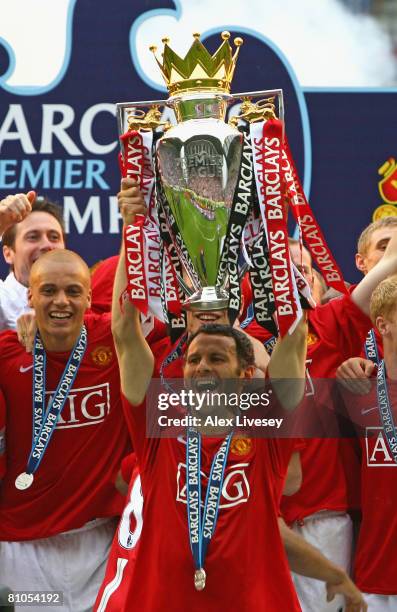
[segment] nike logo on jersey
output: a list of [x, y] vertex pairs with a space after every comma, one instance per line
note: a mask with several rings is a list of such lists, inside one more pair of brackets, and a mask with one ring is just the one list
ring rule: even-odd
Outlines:
[[24, 373], [28, 371], [32, 368], [33, 368], [33, 364], [32, 364], [28, 366], [20, 366], [19, 371], [21, 372], [19, 373]]
[[377, 410], [378, 408], [379, 407], [375, 406], [367, 409], [362, 409], [361, 411], [361, 415], [365, 415], [374, 410]]

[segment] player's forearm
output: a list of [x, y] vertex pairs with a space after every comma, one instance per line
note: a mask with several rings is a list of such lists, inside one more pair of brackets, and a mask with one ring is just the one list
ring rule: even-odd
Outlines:
[[139, 313], [127, 298], [120, 306], [120, 297], [125, 289], [127, 284], [125, 265], [124, 247], [122, 247], [116, 272], [113, 290], [112, 311], [112, 331], [114, 339], [119, 363], [122, 392], [132, 405], [139, 405], [143, 400], [152, 375], [154, 362], [152, 353], [144, 337], [141, 327]]
[[122, 245], [113, 285], [112, 306], [112, 331], [116, 341], [122, 344], [128, 335], [134, 335], [140, 332], [140, 325], [139, 314], [137, 310], [128, 299], [125, 299], [121, 305], [120, 300], [127, 286], [127, 279], [125, 267], [125, 257], [124, 246]]
[[292, 334], [286, 334], [283, 338], [279, 338], [273, 350], [269, 364], [269, 374], [275, 378], [302, 378], [305, 374], [305, 365], [307, 346], [307, 320], [301, 319]]
[[386, 278], [395, 274], [397, 274], [397, 234], [394, 233], [388, 244], [385, 252], [381, 260], [373, 267], [352, 292], [351, 298], [354, 302], [365, 314], [369, 315], [369, 304], [372, 293], [379, 283]]
[[302, 319], [292, 334], [287, 334], [283, 338], [278, 340], [272, 353], [268, 368], [270, 378], [272, 382], [272, 386], [275, 391], [279, 401], [285, 410], [293, 410], [300, 402], [303, 396], [305, 387], [305, 364], [307, 348], [307, 325], [306, 320]]
[[311, 545], [300, 536], [292, 531], [285, 523], [282, 518], [279, 518], [279, 523], [280, 531], [289, 564], [291, 570], [300, 575], [312, 578], [333, 584], [337, 584], [343, 580], [345, 576], [345, 572], [340, 568], [331, 562], [317, 549]]

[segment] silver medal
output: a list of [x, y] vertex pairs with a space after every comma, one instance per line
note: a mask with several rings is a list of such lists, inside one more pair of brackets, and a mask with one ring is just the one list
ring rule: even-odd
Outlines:
[[28, 474], [30, 473], [23, 472], [17, 477], [15, 481], [15, 485], [18, 490], [24, 490], [28, 488], [32, 485], [34, 478], [33, 474]]
[[200, 591], [204, 589], [205, 588], [206, 578], [206, 573], [203, 567], [195, 571], [194, 578], [194, 585], [196, 589], [196, 590]]

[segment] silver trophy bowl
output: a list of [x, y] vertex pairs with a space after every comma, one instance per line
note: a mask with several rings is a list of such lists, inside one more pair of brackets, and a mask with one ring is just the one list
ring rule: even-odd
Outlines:
[[[185, 309], [216, 310], [227, 308], [229, 297], [227, 272], [216, 282], [223, 245], [226, 238], [229, 219], [241, 161], [243, 135], [235, 126], [225, 122], [226, 112], [232, 109], [231, 116], [237, 116], [242, 98], [261, 99], [273, 96], [278, 100], [279, 118], [284, 119], [282, 90], [273, 90], [235, 94], [204, 92], [185, 92], [163, 100], [117, 104], [118, 133], [123, 134], [128, 124], [128, 114], [136, 112], [143, 108], [164, 108], [162, 120], [172, 118], [173, 125], [167, 128], [157, 142], [156, 151], [160, 178], [169, 209], [174, 218], [192, 266], [187, 263], [183, 252], [178, 251], [184, 272], [183, 278], [178, 279], [188, 297], [183, 305]], [[159, 129], [166, 124], [159, 122]], [[177, 246], [174, 236], [172, 241]]]
[[160, 175], [167, 200], [197, 276], [192, 278], [186, 265], [183, 266], [194, 292], [185, 302], [184, 307], [205, 310], [226, 308], [228, 303], [227, 280], [225, 276], [216, 287], [218, 268], [223, 245], [226, 236], [230, 212], [239, 171], [242, 148], [242, 134], [235, 128], [225, 123], [226, 108], [231, 96], [224, 94], [195, 93], [169, 98], [168, 103], [174, 110], [178, 124], [167, 131], [156, 144]]

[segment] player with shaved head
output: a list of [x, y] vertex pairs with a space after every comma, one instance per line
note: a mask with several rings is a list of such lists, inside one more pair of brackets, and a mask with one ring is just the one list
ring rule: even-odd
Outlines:
[[6, 440], [7, 460], [0, 500], [0, 581], [14, 590], [54, 592], [51, 601], [34, 600], [32, 610], [42, 610], [43, 603], [50, 604], [48, 610], [57, 610], [61, 596], [55, 592], [63, 592], [63, 609], [75, 612], [92, 609], [96, 594], [103, 577], [106, 559], [115, 528], [114, 517], [122, 511], [123, 499], [112, 485], [122, 459], [130, 450], [127, 431], [121, 414], [119, 372], [111, 331], [109, 314], [84, 316], [91, 303], [90, 275], [86, 263], [76, 254], [67, 250], [52, 250], [35, 261], [31, 268], [28, 295], [29, 305], [35, 310], [38, 331], [35, 338], [33, 355], [27, 353], [19, 343], [15, 332], [5, 332], [0, 338], [0, 391], [4, 396], [6, 407]]

